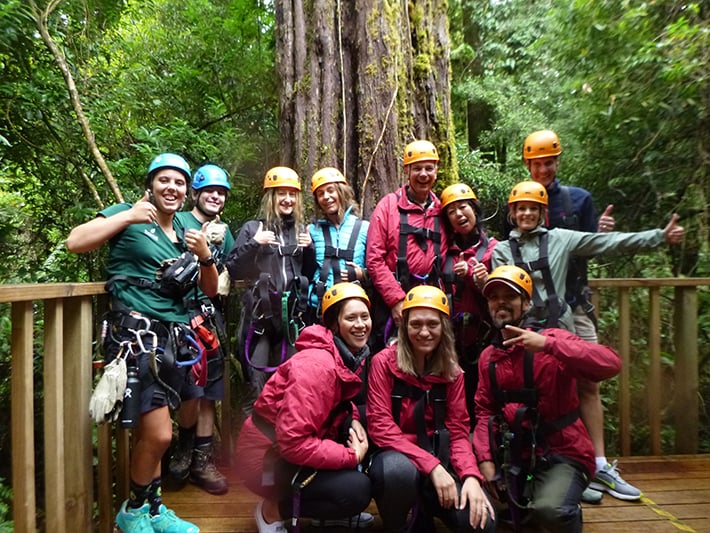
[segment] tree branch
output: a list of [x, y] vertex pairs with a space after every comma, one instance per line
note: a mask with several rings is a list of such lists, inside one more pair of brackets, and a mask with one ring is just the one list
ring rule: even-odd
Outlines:
[[46, 9], [41, 11], [34, 0], [29, 0], [30, 7], [37, 26], [45, 44], [53, 55], [61, 71], [68, 89], [71, 102], [92, 156], [98, 165], [118, 202], [124, 202], [122, 194], [95, 141], [95, 137], [83, 109], [77, 89], [65, 57], [54, 41], [49, 33], [48, 24], [48, 16], [59, 4], [62, 0], [51, 0]]

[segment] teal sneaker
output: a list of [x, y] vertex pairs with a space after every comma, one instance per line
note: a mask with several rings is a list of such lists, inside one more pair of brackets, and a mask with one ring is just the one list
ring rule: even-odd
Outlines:
[[149, 514], [149, 506], [147, 503], [136, 509], [127, 508], [127, 500], [123, 502], [116, 518], [116, 524], [123, 533], [154, 533]]
[[160, 514], [150, 517], [150, 524], [154, 533], [199, 533], [199, 527], [176, 516], [174, 511], [167, 509], [166, 506], [161, 504], [160, 509]]

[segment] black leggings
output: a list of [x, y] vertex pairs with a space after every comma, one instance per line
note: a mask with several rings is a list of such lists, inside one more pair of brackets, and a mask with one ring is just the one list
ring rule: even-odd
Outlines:
[[[380, 451], [373, 456], [369, 470], [373, 493], [385, 530], [389, 532], [425, 532], [434, 531], [433, 517], [438, 517], [451, 531], [464, 532], [480, 531], [488, 533], [494, 531], [495, 523], [490, 515], [485, 527], [474, 530], [469, 523], [469, 506], [462, 510], [445, 509], [440, 505], [436, 492], [431, 485], [427, 476], [423, 476], [406, 456], [396, 451]], [[461, 481], [454, 475], [459, 494], [461, 489]], [[412, 512], [412, 521], [407, 525], [407, 519], [410, 508]]]
[[[300, 517], [306, 517], [324, 519], [334, 519], [356, 515], [367, 508], [371, 500], [371, 484], [367, 475], [355, 469], [344, 469], [340, 470], [318, 470], [314, 478], [300, 491]], [[277, 489], [280, 513], [282, 517], [293, 517], [294, 492], [292, 485], [292, 481], [297, 472], [299, 482], [308, 477], [315, 470], [307, 467], [301, 467], [279, 460], [275, 466], [275, 481]]]

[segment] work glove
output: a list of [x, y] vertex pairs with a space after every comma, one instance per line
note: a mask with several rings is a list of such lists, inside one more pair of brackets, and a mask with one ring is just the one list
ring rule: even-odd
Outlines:
[[231, 279], [228, 271], [225, 269], [219, 274], [218, 281], [218, 286], [217, 293], [222, 296], [228, 296], [230, 291], [231, 285]]
[[224, 242], [225, 234], [226, 234], [227, 224], [214, 221], [210, 221], [206, 228], [207, 241], [212, 244], [219, 246]]
[[126, 387], [127, 379], [126, 363], [124, 357], [118, 357], [105, 366], [103, 374], [92, 394], [89, 406], [89, 413], [94, 422], [98, 424], [102, 424], [108, 422], [113, 422], [117, 420], [121, 411], [123, 398]]

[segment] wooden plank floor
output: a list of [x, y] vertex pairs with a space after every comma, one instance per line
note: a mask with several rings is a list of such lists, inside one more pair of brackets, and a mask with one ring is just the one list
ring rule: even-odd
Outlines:
[[[655, 533], [683, 531], [687, 532], [710, 533], [710, 454], [697, 456], [671, 456], [659, 458], [646, 457], [624, 458], [620, 461], [620, 468], [625, 479], [644, 491], [644, 498], [639, 502], [622, 502], [606, 494], [600, 505], [584, 505], [585, 533], [611, 533], [632, 532]], [[191, 485], [178, 490], [167, 487], [163, 494], [163, 501], [180, 516], [197, 524], [203, 533], [257, 533], [252, 513], [257, 499], [236, 480], [236, 473], [229, 472], [230, 492], [222, 496], [212, 496]], [[370, 531], [375, 532], [383, 531], [373, 502], [368, 510], [376, 516], [376, 524]], [[325, 530], [312, 528], [305, 519], [302, 531], [311, 533]], [[332, 529], [328, 532], [339, 533], [344, 530]], [[508, 531], [502, 526], [499, 531]]]

